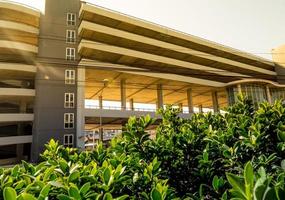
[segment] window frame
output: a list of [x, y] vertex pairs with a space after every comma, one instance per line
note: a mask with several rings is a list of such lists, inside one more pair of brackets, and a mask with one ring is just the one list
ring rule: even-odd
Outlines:
[[75, 100], [75, 94], [73, 93], [65, 93], [64, 96], [64, 108], [74, 108]]
[[75, 61], [76, 57], [76, 49], [73, 47], [66, 47], [66, 60], [73, 61]]
[[66, 20], [67, 26], [75, 26], [76, 24], [76, 13], [73, 13], [69, 12], [68, 11]]
[[76, 30], [72, 30], [68, 29], [67, 31], [66, 29], [66, 43], [71, 44], [75, 44], [76, 42]]
[[76, 73], [74, 69], [66, 69], [65, 72], [65, 84], [72, 85], [76, 84], [75, 83], [76, 77]]
[[[72, 148], [74, 145], [74, 135], [72, 134], [64, 134], [63, 137], [63, 144], [65, 147], [69, 147]], [[71, 141], [70, 143], [70, 139], [71, 137]], [[66, 140], [67, 138], [67, 142]]]
[[64, 113], [64, 129], [74, 129], [74, 113]]

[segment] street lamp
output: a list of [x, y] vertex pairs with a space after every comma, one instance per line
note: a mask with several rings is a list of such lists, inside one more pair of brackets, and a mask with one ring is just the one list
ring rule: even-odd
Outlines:
[[[102, 112], [103, 106], [102, 107], [101, 109], [100, 107], [100, 117], [99, 115], [100, 119], [99, 117], [100, 122], [98, 123], [100, 123], [99, 134], [99, 139], [103, 144], [103, 135], [102, 120]], [[104, 89], [108, 86], [109, 80], [110, 79], [104, 79], [103, 82], [103, 87], [101, 91], [101, 95], [100, 93], [101, 99], [103, 94]], [[101, 104], [103, 105], [103, 103]]]

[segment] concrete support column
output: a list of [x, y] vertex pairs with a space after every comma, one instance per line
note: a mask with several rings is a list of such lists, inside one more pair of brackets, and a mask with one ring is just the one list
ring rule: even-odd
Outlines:
[[134, 108], [134, 99], [133, 98], [129, 100], [131, 101], [129, 102], [130, 104], [130, 110], [132, 110], [133, 112]]
[[214, 113], [218, 113], [219, 111], [218, 96], [218, 95], [217, 91], [213, 91], [212, 94], [212, 100]]
[[183, 112], [183, 103], [179, 103], [178, 106], [181, 111], [182, 114]]
[[122, 79], [120, 83], [121, 100], [121, 108], [122, 110], [126, 110], [126, 102], [127, 104], [126, 97], [126, 80], [124, 79]]
[[76, 140], [77, 148], [82, 149], [86, 148], [85, 147], [85, 142], [84, 144], [85, 136], [85, 118], [84, 114], [85, 106], [85, 67], [81, 67], [77, 69], [77, 113], [76, 118], [77, 116], [76, 123]]
[[99, 108], [102, 109], [103, 109], [103, 98], [100, 94], [99, 98], [98, 102], [99, 100]]
[[157, 87], [157, 109], [163, 108], [163, 88], [162, 84], [158, 84]]
[[103, 124], [101, 114], [100, 115], [100, 119], [98, 120], [100, 120], [99, 124], [100, 122], [99, 126], [100, 124], [99, 131], [99, 139], [102, 143], [103, 142], [104, 134]]
[[237, 86], [238, 94], [242, 94], [242, 91], [241, 84], [238, 84]]
[[188, 109], [190, 114], [193, 113], [194, 113], [193, 104], [192, 90], [190, 87], [187, 91], [187, 95]]
[[104, 132], [103, 128], [99, 128], [99, 133], [100, 141], [103, 142], [103, 141], [104, 135], [103, 137]]
[[267, 100], [271, 105], [272, 103], [272, 98], [269, 86], [267, 84], [266, 86], [266, 92]]
[[[19, 161], [23, 160], [24, 156], [23, 153], [24, 155], [24, 144], [17, 144], [16, 146], [16, 150], [17, 160]], [[22, 113], [27, 113], [27, 103], [25, 101], [21, 101], [20, 104], [19, 112]], [[18, 123], [17, 126], [17, 135], [19, 136], [23, 135], [24, 128], [22, 123]]]
[[199, 105], [199, 113], [203, 113], [203, 106], [201, 105]]

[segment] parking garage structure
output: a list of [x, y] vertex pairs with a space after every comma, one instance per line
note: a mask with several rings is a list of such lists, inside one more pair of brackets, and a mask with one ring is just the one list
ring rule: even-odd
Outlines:
[[[82, 3], [79, 13], [80, 23], [78, 30], [79, 41], [78, 52], [81, 58], [79, 63], [78, 76], [78, 88], [77, 131], [79, 135], [86, 130], [103, 127], [107, 129], [119, 125], [119, 130], [129, 116], [140, 116], [146, 114], [154, 116], [157, 109], [170, 104], [181, 108], [183, 117], [188, 117], [195, 112], [211, 111], [218, 112], [223, 108], [235, 102], [238, 94], [243, 93], [250, 97], [254, 102], [271, 101], [275, 89], [285, 87], [279, 82], [277, 73], [275, 69], [277, 64], [269, 60], [209, 41], [184, 33], [120, 13], [88, 3]], [[97, 102], [86, 106], [85, 99]], [[108, 106], [112, 102], [117, 102], [112, 104], [117, 106]]]
[[35, 95], [35, 86], [34, 81], [36, 73], [36, 69], [35, 58], [38, 51], [37, 42], [38, 44], [39, 22], [40, 13], [36, 10], [23, 5], [14, 3], [1, 1], [0, 6], [0, 89], [0, 164], [7, 164], [23, 159], [29, 159], [30, 155], [30, 148], [32, 141], [32, 125], [34, 118], [33, 111], [33, 107]]

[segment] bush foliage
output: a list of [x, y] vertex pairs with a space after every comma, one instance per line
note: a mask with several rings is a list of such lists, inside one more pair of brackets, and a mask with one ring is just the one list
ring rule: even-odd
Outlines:
[[285, 172], [285, 107], [280, 100], [272, 104], [262, 103], [256, 111], [249, 100], [240, 97], [238, 103], [228, 108], [224, 114], [194, 114], [190, 120], [179, 117], [179, 110], [169, 107], [165, 110], [160, 111], [162, 118], [155, 138], [151, 139], [146, 129], [156, 121], [148, 116], [137, 119], [132, 116], [124, 128], [123, 135], [112, 140], [109, 148], [104, 149], [100, 143], [93, 152], [81, 151], [76, 149], [63, 147], [53, 140], [46, 146], [46, 150], [42, 155], [42, 162], [36, 165], [30, 164], [25, 162], [10, 169], [0, 169], [0, 199], [10, 200], [19, 199], [58, 199], [62, 200], [79, 199], [117, 200], [130, 199], [162, 200], [175, 199], [209, 199], [276, 200], [285, 199], [285, 186], [284, 182]]

